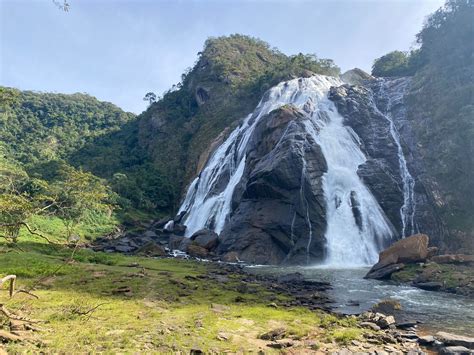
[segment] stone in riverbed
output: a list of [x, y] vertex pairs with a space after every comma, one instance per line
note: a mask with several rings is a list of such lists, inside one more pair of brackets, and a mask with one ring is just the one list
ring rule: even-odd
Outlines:
[[414, 285], [419, 288], [427, 290], [438, 290], [442, 288], [443, 286], [444, 285], [440, 282], [437, 282], [434, 281], [430, 282], [423, 282], [415, 283]]
[[371, 278], [378, 279], [389, 278], [392, 273], [399, 270], [401, 265], [405, 263], [414, 263], [424, 261], [426, 260], [428, 253], [428, 249], [429, 237], [424, 234], [417, 234], [397, 241], [391, 246], [380, 253], [378, 263], [374, 265], [365, 277], [366, 278]]
[[383, 279], [390, 278], [391, 274], [402, 269], [406, 265], [402, 264], [393, 264], [374, 270], [373, 271], [373, 267], [364, 278], [371, 279]]
[[379, 262], [375, 265], [380, 268], [390, 264], [403, 263], [413, 263], [425, 261], [428, 254], [428, 249], [429, 237], [424, 234], [417, 234], [397, 241], [391, 246], [380, 253], [379, 258]]
[[440, 332], [436, 333], [435, 338], [441, 342], [447, 345], [458, 346], [462, 346], [466, 347], [470, 349], [474, 349], [474, 338], [465, 336], [458, 335], [450, 333], [444, 332]]

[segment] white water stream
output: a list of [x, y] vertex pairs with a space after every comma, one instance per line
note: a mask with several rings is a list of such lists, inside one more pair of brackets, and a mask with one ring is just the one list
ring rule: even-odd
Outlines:
[[[416, 207], [414, 193], [415, 181], [409, 171], [404, 153], [402, 147], [399, 131], [395, 125], [391, 110], [396, 105], [402, 103], [406, 88], [405, 82], [401, 82], [402, 85], [394, 85], [391, 91], [390, 89], [388, 80], [380, 78], [380, 89], [378, 94], [386, 101], [386, 108], [382, 114], [390, 123], [390, 133], [396, 144], [399, 161], [399, 168], [403, 186], [403, 204], [400, 209], [400, 216], [402, 223], [402, 229], [401, 236], [404, 238], [415, 233], [415, 226], [414, 219]], [[389, 89], [391, 94], [386, 93]], [[404, 80], [406, 79], [398, 79], [398, 81]]]
[[[202, 228], [212, 229], [218, 234], [222, 231], [229, 217], [233, 193], [244, 171], [248, 142], [260, 118], [283, 105], [291, 104], [300, 109], [308, 115], [309, 120], [304, 121], [308, 132], [320, 146], [329, 167], [323, 178], [323, 189], [326, 203], [327, 227], [325, 235], [327, 243], [327, 254], [326, 265], [368, 265], [376, 262], [382, 242], [393, 235], [391, 228], [379, 204], [357, 174], [357, 168], [367, 160], [359, 147], [359, 138], [350, 127], [344, 126], [342, 117], [327, 96], [331, 86], [338, 86], [343, 84], [338, 78], [317, 75], [310, 78], [296, 79], [277, 85], [266, 94], [253, 113], [246, 117], [242, 124], [232, 132], [222, 145], [217, 148], [208, 161], [205, 167], [189, 187], [179, 212], [186, 211], [183, 222], [187, 227], [187, 237]], [[309, 242], [312, 237], [312, 229], [307, 210], [307, 221], [309, 225]], [[307, 173], [303, 165], [302, 177]], [[300, 197], [304, 198], [303, 186]]]

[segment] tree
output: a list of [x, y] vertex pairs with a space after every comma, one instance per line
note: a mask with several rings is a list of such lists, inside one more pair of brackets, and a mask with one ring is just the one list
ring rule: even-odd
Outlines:
[[52, 198], [55, 202], [55, 214], [62, 219], [67, 231], [67, 239], [70, 239], [76, 227], [89, 213], [98, 212], [112, 212], [113, 208], [111, 201], [113, 195], [109, 188], [102, 180], [90, 173], [75, 169], [71, 166], [65, 165], [61, 173], [61, 179], [54, 183], [51, 187], [51, 194]]
[[398, 51], [393, 51], [375, 60], [372, 69], [372, 75], [377, 76], [383, 76], [387, 77], [398, 76], [404, 76], [406, 71], [407, 63], [408, 65], [409, 56], [406, 52]]
[[39, 236], [47, 240], [47, 238], [33, 230], [27, 223], [28, 218], [33, 214], [46, 211], [51, 205], [43, 205], [44, 200], [41, 191], [46, 183], [37, 179], [31, 179], [19, 163], [8, 157], [7, 152], [4, 146], [0, 145], [0, 235], [10, 241], [17, 242], [21, 227], [25, 227], [31, 233]]
[[151, 105], [155, 102], [157, 101], [157, 97], [155, 93], [151, 92], [148, 92], [143, 99], [144, 101], [148, 101], [149, 103], [149, 105]]

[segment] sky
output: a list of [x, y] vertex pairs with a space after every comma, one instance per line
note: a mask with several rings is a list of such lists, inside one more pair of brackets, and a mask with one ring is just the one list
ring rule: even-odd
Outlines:
[[343, 71], [356, 67], [369, 71], [374, 59], [394, 50], [408, 50], [415, 45], [415, 37], [427, 16], [443, 5], [443, 0], [220, 0], [70, 0], [70, 12], [61, 11], [51, 0], [0, 0], [0, 85], [30, 90], [66, 93], [85, 92], [102, 100], [111, 102], [127, 111], [141, 113], [146, 107], [143, 96], [150, 91], [160, 94], [179, 82], [182, 72], [193, 64], [207, 37], [239, 33], [258, 37], [287, 54], [316, 53], [320, 58], [332, 58]]

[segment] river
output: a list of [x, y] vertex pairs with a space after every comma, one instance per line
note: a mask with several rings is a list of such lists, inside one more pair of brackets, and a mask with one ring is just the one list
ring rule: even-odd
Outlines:
[[357, 314], [369, 309], [380, 300], [387, 299], [398, 300], [402, 306], [403, 318], [422, 321], [419, 330], [423, 333], [433, 333], [437, 331], [446, 331], [469, 336], [474, 336], [474, 299], [442, 292], [426, 291], [406, 285], [401, 285], [384, 281], [363, 279], [369, 268], [338, 269], [319, 267], [286, 267], [264, 266], [248, 266], [246, 270], [252, 273], [279, 275], [299, 272], [308, 280], [329, 282], [333, 287], [328, 293], [334, 301], [334, 311], [346, 314]]

